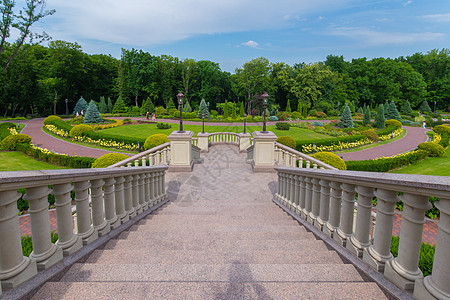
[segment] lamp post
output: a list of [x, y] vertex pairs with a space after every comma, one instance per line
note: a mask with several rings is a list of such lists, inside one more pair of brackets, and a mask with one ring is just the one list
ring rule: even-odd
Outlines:
[[207, 102], [208, 116], [208, 122], [210, 119], [210, 109], [209, 111], [210, 102]]
[[70, 114], [69, 113], [68, 106], [68, 100], [66, 97], [65, 101], [66, 107], [66, 115]]
[[182, 112], [183, 100], [184, 96], [180, 91], [177, 95], [178, 102], [179, 106], [180, 114], [180, 128], [179, 132], [184, 132], [183, 129], [182, 116]]
[[244, 114], [244, 133], [246, 133], [246, 122], [247, 114]]
[[434, 113], [436, 113], [436, 101], [434, 101]]
[[263, 125], [263, 129], [262, 133], [267, 133], [266, 128], [266, 113], [267, 103], [269, 96], [266, 92], [265, 93], [261, 95], [261, 96], [263, 100], [264, 114]]
[[338, 102], [338, 106], [337, 117], [339, 117], [339, 110], [340, 102]]
[[204, 121], [205, 115], [206, 114], [202, 113], [202, 133], [205, 133], [204, 128]]

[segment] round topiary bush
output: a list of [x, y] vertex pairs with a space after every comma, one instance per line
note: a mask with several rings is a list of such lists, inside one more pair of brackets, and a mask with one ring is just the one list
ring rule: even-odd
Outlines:
[[311, 125], [313, 126], [320, 127], [324, 126], [323, 125], [323, 123], [319, 121], [315, 121], [314, 122], [313, 121]]
[[385, 121], [385, 125], [386, 129], [388, 127], [395, 127], [395, 129], [403, 128], [402, 127], [402, 123], [399, 121], [394, 119], [390, 119]]
[[1, 149], [10, 151], [15, 150], [17, 144], [19, 143], [23, 143], [30, 144], [31, 142], [31, 137], [27, 135], [23, 134], [15, 134], [17, 135], [12, 135], [8, 136], [1, 141], [0, 146]]
[[52, 125], [53, 121], [58, 120], [63, 120], [58, 116], [52, 115], [45, 118], [43, 122], [44, 126], [47, 125]]
[[144, 149], [147, 150], [155, 147], [162, 144], [169, 142], [168, 136], [164, 134], [154, 134], [147, 138], [144, 144]]
[[295, 120], [300, 119], [302, 119], [302, 116], [299, 112], [295, 111], [291, 113], [291, 118]]
[[450, 126], [442, 125], [438, 125], [433, 128], [433, 131], [440, 134], [447, 133], [449, 136], [450, 134]]
[[278, 121], [278, 118], [275, 116], [270, 116], [269, 119], [271, 121]]
[[379, 137], [377, 133], [376, 133], [374, 129], [368, 129], [370, 130], [366, 130], [359, 132], [363, 135], [366, 136], [369, 140], [374, 141], [372, 142], [378, 141]]
[[345, 163], [340, 157], [333, 153], [329, 152], [318, 152], [310, 156], [312, 157], [323, 162], [340, 170], [346, 170], [347, 168]]
[[89, 125], [84, 124], [80, 124], [75, 126], [70, 130], [69, 135], [72, 138], [77, 137], [84, 136], [86, 132], [93, 131], [93, 128]]
[[290, 126], [290, 124], [288, 123], [281, 122], [277, 122], [276, 124], [276, 128], [279, 130], [289, 130]]
[[108, 153], [96, 159], [92, 165], [92, 168], [105, 168], [116, 163], [128, 158], [128, 156], [124, 154], [118, 153]]
[[296, 148], [296, 142], [292, 137], [288, 136], [281, 136], [275, 141], [278, 143], [282, 144], [291, 148], [294, 149]]
[[436, 143], [430, 142], [425, 142], [420, 144], [419, 143], [418, 148], [419, 150], [423, 150], [427, 152], [429, 156], [441, 157], [444, 156], [445, 150], [442, 146]]

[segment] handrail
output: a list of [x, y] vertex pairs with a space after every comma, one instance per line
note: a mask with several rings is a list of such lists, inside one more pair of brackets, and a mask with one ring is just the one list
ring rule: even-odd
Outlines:
[[[280, 203], [293, 213], [304, 219], [354, 254], [401, 288], [407, 290], [414, 290], [414, 297], [418, 299], [445, 298], [450, 294], [450, 286], [447, 281], [450, 276], [450, 214], [450, 193], [449, 176], [431, 176], [333, 170], [304, 169], [288, 167], [274, 167], [278, 174], [278, 190], [273, 201]], [[432, 275], [424, 278], [418, 267], [425, 213], [431, 206], [428, 199], [430, 196], [439, 197], [435, 204], [440, 210], [440, 215]], [[398, 257], [394, 258], [390, 252], [390, 248], [395, 210], [395, 203], [399, 201], [404, 203], [399, 243]], [[372, 241], [370, 224], [372, 209], [376, 209], [375, 221], [376, 225], [374, 236]], [[358, 205], [356, 218], [354, 212], [355, 194], [357, 194]], [[377, 196], [377, 203], [374, 208], [371, 200]]]
[[231, 132], [217, 132], [209, 134], [208, 140], [210, 144], [223, 143], [239, 144], [239, 134]]
[[162, 159], [160, 159], [160, 163], [167, 164], [167, 161], [170, 159], [168, 153], [170, 150], [170, 142], [168, 142], [147, 150], [130, 157], [107, 167], [108, 168], [113, 168], [117, 167], [130, 166], [133, 162], [135, 163], [135, 167], [139, 165], [139, 161], [141, 161], [141, 163], [144, 167], [146, 164], [146, 156], [149, 156], [150, 161], [150, 165], [154, 165], [156, 164], [152, 164], [152, 160], [150, 156], [155, 156], [153, 155], [161, 154], [166, 157]]
[[338, 169], [323, 162], [303, 153], [289, 147], [280, 143], [275, 142], [275, 155], [277, 163], [284, 166], [295, 167], [297, 166], [297, 160], [300, 160], [298, 167], [303, 169], [303, 160], [307, 161], [306, 162], [306, 168], [310, 168], [311, 164], [313, 168], [319, 167], [323, 169], [329, 169], [336, 170]]

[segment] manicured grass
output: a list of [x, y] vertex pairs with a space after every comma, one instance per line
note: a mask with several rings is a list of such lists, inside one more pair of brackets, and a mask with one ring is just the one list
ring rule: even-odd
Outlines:
[[20, 152], [0, 152], [0, 171], [17, 171], [36, 170], [59, 169], [64, 169], [66, 168], [39, 161], [24, 154]]
[[[142, 124], [140, 125], [130, 125], [101, 130], [102, 132], [138, 138], [143, 137], [147, 137], [154, 134], [160, 133], [168, 135], [174, 131], [179, 129], [179, 124], [170, 124], [173, 126], [169, 129], [158, 129], [155, 124]], [[287, 131], [283, 130], [277, 130], [275, 125], [266, 126], [268, 131], [272, 131], [276, 136], [290, 136], [297, 141], [314, 139], [321, 140], [330, 138], [330, 136], [313, 132], [313, 131], [307, 129], [292, 127]], [[239, 133], [243, 132], [243, 126], [229, 125], [231, 126], [209, 126], [205, 125], [205, 132], [213, 133], [216, 132], [232, 132]], [[183, 125], [183, 130], [193, 131], [195, 136], [202, 131], [202, 125]], [[251, 133], [253, 132], [262, 130], [262, 126], [247, 126], [247, 132]]]
[[450, 146], [446, 151], [446, 152], [444, 157], [428, 157], [423, 160], [411, 165], [395, 170], [390, 171], [390, 173], [416, 174], [425, 175], [450, 176]]

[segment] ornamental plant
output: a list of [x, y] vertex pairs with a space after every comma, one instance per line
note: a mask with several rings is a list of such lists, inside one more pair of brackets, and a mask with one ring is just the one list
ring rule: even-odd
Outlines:
[[342, 158], [341, 158], [335, 154], [330, 152], [318, 152], [310, 156], [312, 157], [323, 162], [340, 170], [346, 170], [347, 168], [345, 163]]
[[225, 103], [223, 111], [224, 112], [223, 114], [224, 118], [228, 118], [229, 117], [228, 106], [228, 102], [229, 101], [225, 100]]
[[113, 105], [111, 100], [109, 96], [108, 98], [107, 107], [107, 111], [108, 113], [112, 113], [113, 109]]
[[128, 156], [124, 154], [120, 153], [108, 153], [96, 159], [92, 164], [92, 168], [105, 168], [116, 163], [124, 160], [128, 158]]
[[167, 109], [166, 107], [167, 111], [168, 111], [172, 109], [176, 109], [176, 108], [175, 104], [172, 98], [170, 98], [167, 105]]
[[87, 103], [83, 97], [81, 96], [79, 100], [77, 102], [74, 108], [73, 114], [76, 115], [78, 112], [78, 115], [81, 115], [82, 110], [83, 111], [83, 115], [86, 111], [88, 106]]
[[144, 144], [144, 150], [147, 150], [155, 147], [165, 143], [169, 142], [168, 136], [164, 134], [154, 134], [147, 138]]
[[236, 104], [237, 103], [233, 102], [232, 111], [232, 119], [235, 119], [233, 120], [237, 119]]
[[407, 100], [406, 100], [403, 105], [402, 110], [401, 108], [401, 113], [404, 115], [412, 116], [413, 115], [413, 111], [411, 107], [410, 102]]
[[108, 108], [106, 103], [105, 98], [106, 97], [102, 96], [100, 98], [99, 106], [98, 111], [99, 109], [99, 112], [103, 114], [108, 112]]
[[287, 102], [285, 112], [286, 110], [286, 113], [290, 114], [291, 112], [290, 100], [288, 98]]
[[383, 129], [385, 127], [385, 123], [384, 108], [383, 104], [380, 104], [378, 108], [377, 115], [376, 113], [375, 120], [375, 127], [379, 129]]
[[202, 100], [200, 102], [199, 109], [197, 115], [198, 118], [202, 118], [202, 114], [205, 114], [205, 118], [207, 119], [209, 118], [209, 114], [208, 107], [206, 102], [202, 97]]
[[155, 109], [155, 107], [153, 103], [149, 97], [142, 103], [142, 106], [140, 112], [140, 113], [144, 115], [148, 112], [151, 114]]
[[420, 106], [419, 111], [423, 113], [430, 113], [432, 112], [430, 107], [429, 106], [427, 101], [425, 99]]
[[363, 125], [366, 126], [370, 123], [370, 112], [369, 108], [365, 105], [364, 104], [363, 111]]
[[290, 126], [290, 124], [289, 123], [281, 122], [277, 122], [276, 124], [276, 128], [279, 130], [289, 130]]
[[392, 119], [399, 120], [400, 122], [401, 118], [400, 115], [398, 111], [394, 102], [392, 101], [389, 103], [388, 104], [386, 108], [385, 106], [385, 118], [388, 119]]
[[30, 144], [31, 142], [31, 137], [27, 135], [23, 134], [17, 134], [13, 135], [10, 135], [3, 139], [0, 143], [0, 149], [6, 150], [8, 151], [12, 151], [16, 149], [17, 144], [21, 143]]
[[85, 115], [83, 123], [99, 123], [103, 122], [103, 120], [100, 115], [96, 105], [92, 99], [89, 104], [88, 108]]
[[52, 115], [45, 118], [43, 122], [44, 126], [46, 125], [50, 125], [53, 124], [53, 121], [58, 120], [63, 120], [58, 116]]
[[385, 127], [390, 128], [388, 127], [392, 127], [396, 129], [402, 128], [402, 126], [401, 122], [395, 119], [389, 119], [385, 121]]
[[119, 96], [113, 108], [112, 113], [116, 114], [117, 113], [126, 113], [128, 109], [123, 100], [121, 96]]
[[445, 151], [444, 147], [439, 144], [431, 142], [425, 142], [418, 145], [418, 150], [422, 150], [427, 152], [429, 156], [440, 157], [444, 156]]
[[276, 142], [284, 145], [293, 149], [295, 149], [296, 145], [296, 143], [294, 139], [292, 137], [288, 136], [280, 136], [276, 141]]
[[338, 126], [342, 128], [352, 128], [354, 127], [352, 118], [351, 111], [348, 105], [346, 104], [342, 115], [339, 122]]
[[183, 108], [183, 112], [190, 113], [192, 112], [192, 109], [188, 101], [187, 100]]
[[240, 102], [240, 106], [239, 113], [240, 117], [244, 117], [245, 112], [244, 107], [244, 103], [242, 102]]
[[77, 125], [72, 128], [69, 133], [69, 137], [73, 138], [76, 137], [80, 137], [85, 136], [86, 133], [94, 130], [93, 129], [91, 126], [84, 124], [79, 124], [81, 125]]

